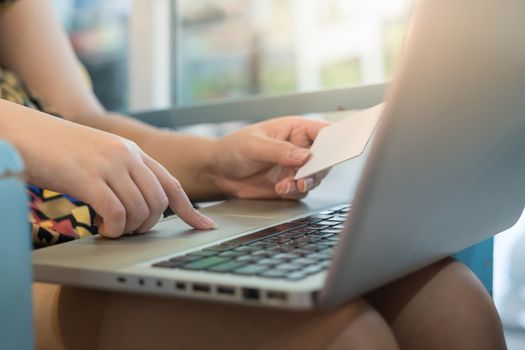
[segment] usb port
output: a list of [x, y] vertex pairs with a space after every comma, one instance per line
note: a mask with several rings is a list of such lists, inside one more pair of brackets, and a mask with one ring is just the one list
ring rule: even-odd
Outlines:
[[267, 294], [267, 298], [269, 299], [282, 301], [286, 301], [287, 299], [287, 294], [284, 292], [272, 291], [268, 291]]
[[182, 282], [176, 282], [175, 285], [175, 289], [180, 290], [186, 290], [186, 283]]
[[209, 285], [201, 284], [193, 284], [193, 290], [199, 292], [209, 293], [210, 291], [210, 287]]
[[244, 299], [249, 300], [259, 300], [260, 294], [259, 296], [259, 291], [258, 289], [250, 288], [243, 288], [242, 293]]
[[217, 292], [218, 294], [229, 295], [234, 295], [235, 293], [235, 289], [231, 287], [219, 286], [217, 288]]

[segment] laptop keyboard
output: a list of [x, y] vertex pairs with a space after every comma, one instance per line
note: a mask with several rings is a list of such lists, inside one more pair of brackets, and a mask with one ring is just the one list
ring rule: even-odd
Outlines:
[[325, 270], [329, 267], [333, 251], [339, 240], [339, 236], [351, 206], [345, 203], [304, 218], [258, 231], [223, 243], [153, 264], [155, 268], [177, 269], [254, 276], [292, 280], [299, 280], [311, 275]]

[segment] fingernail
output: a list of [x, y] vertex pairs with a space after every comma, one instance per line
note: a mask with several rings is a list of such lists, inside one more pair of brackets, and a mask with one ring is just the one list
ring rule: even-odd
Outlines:
[[294, 189], [294, 185], [292, 183], [288, 183], [286, 187], [286, 191], [285, 189], [284, 194], [290, 194]]
[[306, 149], [300, 148], [295, 148], [290, 154], [290, 158], [298, 161], [306, 159], [310, 154], [310, 151]]
[[284, 185], [280, 184], [282, 185], [277, 186], [276, 190], [278, 194], [285, 194], [287, 189]]
[[200, 217], [200, 221], [206, 226], [210, 229], [214, 229], [218, 227], [217, 226], [215, 222], [210, 218], [200, 213], [199, 212]]
[[310, 178], [307, 178], [303, 180], [303, 184], [301, 192], [305, 193], [309, 191], [313, 188], [314, 183], [314, 179]]

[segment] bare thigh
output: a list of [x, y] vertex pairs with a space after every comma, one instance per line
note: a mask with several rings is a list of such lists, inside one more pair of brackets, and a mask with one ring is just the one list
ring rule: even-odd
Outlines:
[[501, 322], [491, 297], [485, 288], [473, 273], [461, 263], [448, 258], [383, 287], [367, 296], [367, 300], [380, 312], [389, 324], [396, 337], [398, 343], [402, 349], [427, 349], [496, 350], [506, 348]]
[[36, 329], [38, 349], [208, 349], [212, 348], [229, 349], [397, 349], [395, 339], [383, 318], [363, 299], [354, 300], [336, 309], [324, 312], [295, 312], [191, 301], [166, 298], [96, 291], [42, 284], [34, 284], [34, 301], [36, 308]]
[[480, 283], [467, 268], [451, 259], [446, 259], [392, 283], [368, 295], [365, 300], [358, 299], [332, 310], [323, 312], [291, 312], [163, 298], [57, 287], [53, 285], [35, 284], [34, 289], [37, 339], [40, 349], [107, 349], [111, 348], [142, 349], [186, 348], [191, 349], [225, 348], [232, 349], [396, 349], [398, 345], [403, 349], [504, 349], [505, 345], [500, 321], [491, 299]]

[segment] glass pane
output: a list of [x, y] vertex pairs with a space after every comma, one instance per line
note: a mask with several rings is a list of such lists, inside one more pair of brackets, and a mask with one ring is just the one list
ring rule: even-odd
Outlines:
[[110, 110], [126, 109], [128, 105], [128, 24], [131, 6], [131, 0], [114, 0], [110, 1], [96, 0], [53, 0], [64, 23], [76, 53], [89, 74], [95, 93], [105, 107]]
[[392, 0], [387, 2], [380, 0], [247, 0], [200, 1], [179, 0], [177, 9], [180, 32], [175, 36], [177, 51], [177, 99], [179, 104], [190, 104], [203, 101], [261, 94], [278, 94], [381, 82], [390, 77], [398, 57], [405, 30], [410, 0]]

